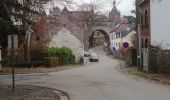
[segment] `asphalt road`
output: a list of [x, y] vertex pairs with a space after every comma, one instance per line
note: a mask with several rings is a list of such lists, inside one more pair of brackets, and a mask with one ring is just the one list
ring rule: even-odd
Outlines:
[[[54, 72], [42, 74], [41, 73], [35, 74], [16, 75], [17, 84], [31, 85], [47, 87], [53, 88], [65, 91], [69, 94], [71, 100], [170, 100], [170, 87], [168, 86], [161, 85], [157, 83], [151, 82], [132, 76], [127, 75], [120, 72], [119, 71], [119, 67], [124, 65], [118, 61], [110, 58], [106, 56], [101, 47], [99, 47], [94, 49], [94, 51], [98, 53], [100, 60], [99, 62], [90, 63], [80, 68], [66, 70], [58, 72]], [[10, 84], [11, 82], [11, 76], [7, 75], [3, 75], [5, 76], [0, 76], [0, 81], [5, 84]]]

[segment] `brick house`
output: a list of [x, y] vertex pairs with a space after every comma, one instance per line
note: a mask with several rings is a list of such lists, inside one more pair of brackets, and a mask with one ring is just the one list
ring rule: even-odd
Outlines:
[[151, 39], [150, 28], [150, 16], [149, 18], [150, 14], [150, 0], [142, 0], [139, 5], [140, 9], [139, 8], [140, 18], [141, 27], [140, 25], [141, 33], [141, 44], [142, 48], [149, 48], [149, 43]]
[[170, 34], [170, 28], [169, 30], [170, 22], [170, 18], [169, 20], [170, 13], [166, 10], [169, 10], [170, 8], [170, 0], [138, 0], [139, 13], [140, 17], [140, 32], [139, 39], [140, 37], [141, 55], [141, 65], [144, 70], [148, 70], [148, 66], [149, 60], [148, 62], [149, 56], [149, 49], [151, 49], [153, 47], [159, 47], [163, 50], [169, 50], [170, 48], [170, 38], [169, 40]]

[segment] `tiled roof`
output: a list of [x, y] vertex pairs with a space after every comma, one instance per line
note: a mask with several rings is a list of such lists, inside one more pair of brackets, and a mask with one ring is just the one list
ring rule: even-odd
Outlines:
[[115, 34], [117, 34], [121, 33], [121, 36], [124, 37], [127, 35], [128, 35], [129, 31], [130, 33], [129, 27], [125, 24], [120, 24], [115, 30]]

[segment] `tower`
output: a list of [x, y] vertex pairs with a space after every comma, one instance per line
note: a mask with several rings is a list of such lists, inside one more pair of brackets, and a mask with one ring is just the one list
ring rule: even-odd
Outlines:
[[113, 7], [110, 13], [109, 14], [109, 20], [114, 22], [118, 23], [120, 18], [120, 13], [117, 8], [116, 5], [116, 0], [114, 0], [113, 3]]
[[113, 5], [116, 5], [116, 0], [114, 0], [113, 3]]

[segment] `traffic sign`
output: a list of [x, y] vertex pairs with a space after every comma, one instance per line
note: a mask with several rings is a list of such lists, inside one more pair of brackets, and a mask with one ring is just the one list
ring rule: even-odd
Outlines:
[[[8, 48], [11, 49], [13, 48], [16, 49], [18, 48], [18, 35], [8, 35]], [[13, 42], [13, 46], [12, 44]]]
[[123, 45], [124, 48], [128, 48], [129, 47], [129, 43], [128, 42], [124, 42]]
[[18, 35], [8, 35], [8, 48], [11, 49], [12, 49], [12, 83], [13, 87], [12, 85], [13, 89], [14, 92], [15, 88], [15, 68], [14, 63], [15, 59], [14, 61], [15, 57], [15, 50], [13, 50], [18, 48]]

